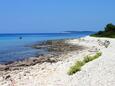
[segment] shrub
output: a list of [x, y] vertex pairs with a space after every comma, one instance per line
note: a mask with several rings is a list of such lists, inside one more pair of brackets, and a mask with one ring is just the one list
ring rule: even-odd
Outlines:
[[101, 52], [97, 52], [94, 56], [88, 56], [84, 57], [84, 61], [83, 59], [84, 63], [85, 63], [89, 62], [99, 57], [99, 55], [100, 57], [102, 53]]
[[77, 61], [73, 66], [71, 66], [68, 72], [68, 75], [71, 75], [81, 70], [81, 68], [84, 64], [85, 63], [81, 61]]
[[90, 56], [86, 56], [86, 58], [85, 56], [83, 60], [84, 62], [85, 63], [86, 63], [93, 60], [94, 59]]
[[115, 38], [115, 25], [114, 25], [110, 23], [109, 25], [108, 23], [104, 29], [104, 31], [100, 31], [96, 33], [91, 35], [91, 36], [98, 37], [104, 37]]
[[85, 57], [83, 57], [85, 58], [81, 61], [74, 62], [76, 63], [72, 66], [70, 68], [68, 72], [68, 75], [72, 75], [77, 72], [81, 70], [81, 67], [85, 65], [87, 63], [95, 59], [99, 58], [102, 54], [101, 52], [97, 52], [94, 56], [89, 56], [89, 55]]

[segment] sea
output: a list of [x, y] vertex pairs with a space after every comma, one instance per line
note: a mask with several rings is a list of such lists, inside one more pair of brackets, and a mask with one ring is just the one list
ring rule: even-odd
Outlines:
[[3, 64], [11, 62], [20, 60], [36, 56], [37, 55], [41, 54], [45, 52], [44, 50], [36, 49], [32, 48], [31, 45], [38, 43], [42, 41], [49, 40], [65, 39], [78, 38], [83, 37], [89, 35], [93, 33], [94, 33], [96, 32], [88, 31], [69, 31], [71, 32], [55, 33], [15, 33], [5, 34], [7, 33], [3, 34], [0, 34], [0, 64]]

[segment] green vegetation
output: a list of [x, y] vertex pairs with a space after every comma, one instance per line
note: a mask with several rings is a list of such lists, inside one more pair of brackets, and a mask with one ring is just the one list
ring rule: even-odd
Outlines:
[[68, 75], [72, 75], [77, 72], [81, 70], [81, 68], [85, 63], [82, 61], [78, 61], [72, 66], [71, 66], [68, 72]]
[[83, 62], [86, 63], [87, 63], [93, 60], [99, 58], [97, 57], [101, 56], [102, 53], [98, 52], [93, 56], [88, 56], [84, 57]]
[[72, 66], [70, 68], [68, 72], [68, 75], [72, 75], [81, 70], [81, 67], [85, 65], [87, 63], [95, 59], [99, 58], [102, 54], [101, 52], [97, 52], [94, 56], [89, 56], [89, 55], [85, 57], [83, 57], [85, 58], [81, 61], [74, 62], [76, 63]]
[[111, 22], [109, 25], [108, 23], [104, 29], [104, 31], [100, 31], [96, 33], [91, 35], [91, 36], [96, 37], [102, 37], [115, 38], [115, 24], [114, 26]]

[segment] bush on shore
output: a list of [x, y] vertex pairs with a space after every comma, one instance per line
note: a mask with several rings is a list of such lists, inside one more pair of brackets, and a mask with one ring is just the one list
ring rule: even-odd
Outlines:
[[81, 70], [81, 67], [85, 65], [87, 63], [100, 57], [102, 54], [101, 52], [97, 52], [94, 56], [89, 56], [89, 55], [85, 57], [83, 57], [85, 58], [81, 61], [74, 62], [76, 63], [74, 65], [70, 67], [69, 71], [68, 72], [67, 71], [68, 75], [72, 75]]
[[115, 24], [114, 26], [111, 22], [109, 25], [108, 23], [104, 29], [104, 31], [100, 31], [96, 33], [91, 35], [91, 36], [96, 37], [102, 37], [115, 38]]

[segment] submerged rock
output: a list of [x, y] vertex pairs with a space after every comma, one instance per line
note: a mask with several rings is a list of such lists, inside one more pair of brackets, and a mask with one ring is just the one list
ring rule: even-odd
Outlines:
[[23, 68], [27, 66], [31, 66], [37, 64], [37, 63], [41, 64], [45, 62], [52, 63], [58, 62], [59, 61], [64, 59], [66, 59], [62, 57], [60, 58], [61, 55], [66, 54], [69, 52], [75, 51], [78, 50], [83, 50], [84, 48], [83, 46], [79, 46], [73, 45], [67, 43], [66, 40], [47, 40], [49, 41], [45, 41], [38, 44], [33, 45], [32, 47], [38, 49], [45, 49], [49, 52], [47, 54], [37, 55], [39, 56], [28, 58], [29, 59], [24, 59], [19, 61], [11, 62], [4, 65], [0, 65], [0, 71], [5, 71], [14, 70], [18, 70]]

